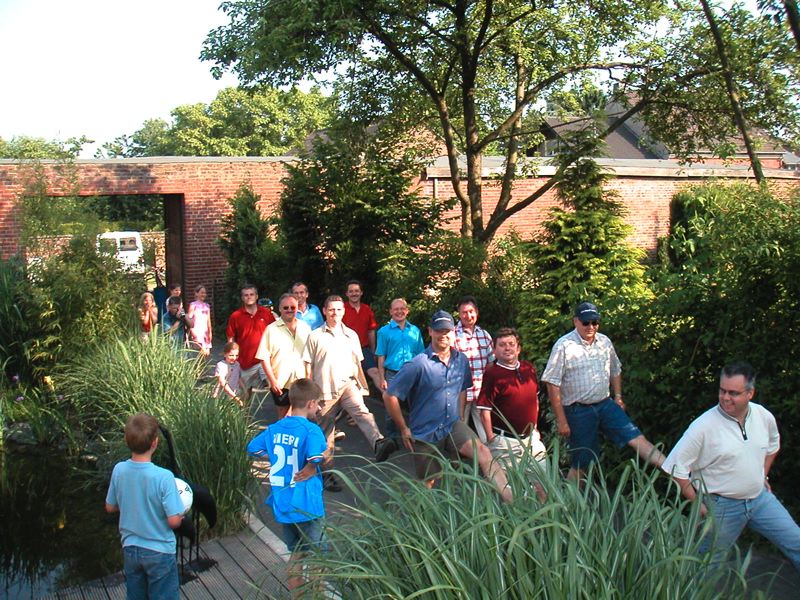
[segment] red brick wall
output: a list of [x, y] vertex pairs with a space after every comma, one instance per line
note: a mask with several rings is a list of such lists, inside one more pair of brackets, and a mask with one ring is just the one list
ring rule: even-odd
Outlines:
[[[220, 220], [228, 211], [228, 201], [242, 183], [248, 182], [262, 198], [261, 209], [265, 214], [271, 213], [281, 194], [286, 160], [278, 158], [150, 158], [76, 162], [81, 195], [150, 194], [181, 194], [184, 198], [184, 284], [189, 291], [200, 283], [213, 287], [220, 285], [225, 264], [224, 258], [215, 241], [220, 232]], [[748, 175], [740, 171], [713, 167], [687, 174], [662, 165], [658, 167], [620, 167], [608, 187], [618, 191], [628, 212], [627, 219], [634, 227], [632, 242], [650, 251], [654, 250], [658, 237], [667, 234], [669, 221], [669, 200], [677, 189], [710, 177], [728, 177], [740, 180]], [[15, 207], [16, 199], [22, 191], [25, 168], [12, 161], [0, 161], [0, 256], [7, 257], [18, 250], [19, 221]], [[556, 200], [554, 192], [549, 192], [528, 208], [512, 217], [498, 232], [502, 236], [512, 227], [525, 238], [537, 230]], [[450, 180], [438, 169], [429, 169], [427, 177], [420, 182], [422, 193], [442, 197], [453, 195]], [[800, 173], [772, 170], [768, 175], [776, 186], [783, 189], [800, 185]], [[495, 181], [488, 181], [484, 190], [486, 223], [497, 201], [499, 187]], [[545, 179], [518, 180], [513, 197], [520, 199], [537, 188]], [[458, 230], [460, 213], [457, 208], [452, 215], [455, 219], [448, 227]], [[54, 196], [63, 195], [65, 191], [57, 186], [51, 192]]]

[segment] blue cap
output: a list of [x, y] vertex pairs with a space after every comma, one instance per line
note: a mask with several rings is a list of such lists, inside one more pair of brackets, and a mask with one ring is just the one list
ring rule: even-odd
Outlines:
[[432, 316], [430, 324], [430, 328], [434, 330], [449, 330], [451, 331], [455, 329], [455, 325], [454, 320], [451, 314], [443, 310], [438, 310]]
[[574, 316], [582, 321], [600, 321], [600, 315], [598, 309], [595, 304], [588, 302], [583, 302], [576, 307]]

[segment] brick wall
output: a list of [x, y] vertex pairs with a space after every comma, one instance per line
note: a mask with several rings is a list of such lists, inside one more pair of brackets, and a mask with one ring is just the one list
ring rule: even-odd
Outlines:
[[[228, 210], [228, 201], [242, 183], [248, 182], [262, 199], [260, 208], [264, 214], [270, 214], [279, 201], [287, 158], [196, 158], [170, 157], [165, 158], [98, 160], [80, 160], [76, 162], [80, 195], [161, 194], [182, 196], [184, 203], [184, 287], [189, 291], [200, 282], [214, 289], [221, 284], [225, 260], [215, 241], [220, 232], [220, 221]], [[608, 186], [618, 191], [627, 211], [627, 218], [634, 228], [632, 242], [650, 251], [656, 247], [657, 238], [668, 232], [670, 198], [679, 188], [711, 178], [747, 180], [750, 174], [743, 168], [707, 166], [689, 169], [654, 161], [619, 162], [603, 161], [608, 169], [617, 175]], [[0, 161], [0, 256], [6, 258], [18, 250], [19, 215], [16, 209], [16, 199], [22, 191], [29, 168], [12, 161]], [[556, 201], [555, 193], [549, 192], [528, 208], [509, 219], [499, 232], [501, 236], [512, 227], [525, 238], [538, 231], [540, 224]], [[445, 198], [453, 194], [448, 173], [442, 168], [430, 167], [420, 181], [421, 193]], [[800, 173], [772, 170], [767, 172], [772, 184], [782, 190], [800, 186]], [[515, 186], [514, 199], [523, 198], [538, 187], [549, 173], [543, 168], [539, 179], [520, 179]], [[484, 219], [488, 220], [499, 196], [499, 185], [488, 180], [484, 192]], [[448, 227], [458, 230], [460, 210], [456, 209], [449, 215], [455, 218]], [[50, 191], [54, 198], [66, 192], [57, 182]]]

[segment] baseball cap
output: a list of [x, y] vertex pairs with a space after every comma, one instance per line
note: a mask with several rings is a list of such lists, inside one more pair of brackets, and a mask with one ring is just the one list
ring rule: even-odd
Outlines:
[[436, 330], [455, 330], [455, 325], [454, 320], [451, 314], [443, 310], [438, 310], [432, 316], [430, 324], [431, 329]]
[[575, 310], [574, 316], [583, 321], [589, 321], [600, 320], [600, 315], [598, 309], [595, 304], [588, 302], [583, 302], [578, 305]]

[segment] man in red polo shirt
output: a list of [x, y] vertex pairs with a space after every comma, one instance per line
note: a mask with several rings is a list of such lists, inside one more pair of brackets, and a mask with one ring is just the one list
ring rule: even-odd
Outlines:
[[357, 333], [364, 358], [361, 363], [364, 373], [370, 377], [379, 393], [382, 391], [381, 382], [374, 353], [376, 348], [376, 331], [378, 327], [373, 310], [368, 304], [360, 302], [363, 292], [362, 284], [357, 280], [349, 280], [346, 285], [346, 294], [348, 301], [345, 305], [345, 311], [343, 319], [344, 324]]
[[261, 366], [260, 361], [255, 358], [263, 332], [268, 325], [275, 321], [273, 313], [265, 307], [258, 305], [258, 292], [255, 286], [251, 284], [244, 284], [241, 290], [242, 307], [233, 312], [229, 318], [227, 328], [227, 336], [228, 342], [236, 342], [239, 346], [239, 362], [241, 369], [240, 384], [244, 391], [244, 400], [249, 399], [251, 388], [258, 386], [260, 381], [266, 378]]

